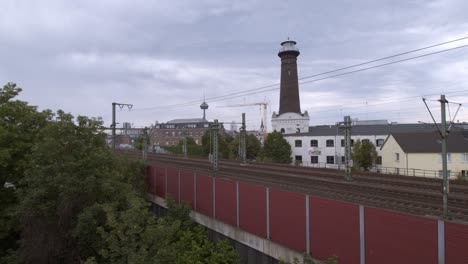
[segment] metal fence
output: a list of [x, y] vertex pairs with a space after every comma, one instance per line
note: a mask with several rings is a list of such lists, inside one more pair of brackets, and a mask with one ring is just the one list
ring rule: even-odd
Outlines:
[[[412, 168], [404, 168], [388, 167], [384, 167], [379, 165], [375, 165], [367, 171], [376, 173], [409, 176], [425, 177], [430, 178], [442, 178], [442, 170], [427, 170]], [[297, 161], [293, 164], [296, 166], [299, 166], [315, 168], [325, 168], [341, 170], [345, 170], [345, 164], [341, 163], [336, 164], [319, 162], [320, 163], [313, 163], [306, 161]], [[460, 171], [449, 171], [448, 174], [450, 179], [457, 179], [461, 178], [468, 179], [468, 175], [464, 174]]]

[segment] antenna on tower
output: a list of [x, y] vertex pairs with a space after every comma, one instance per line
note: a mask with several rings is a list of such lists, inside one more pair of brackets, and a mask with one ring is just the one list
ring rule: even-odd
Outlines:
[[203, 111], [203, 117], [204, 121], [206, 119], [206, 115], [205, 111], [207, 110], [209, 106], [208, 105], [205, 101], [205, 89], [203, 89], [203, 102], [200, 106], [200, 107]]

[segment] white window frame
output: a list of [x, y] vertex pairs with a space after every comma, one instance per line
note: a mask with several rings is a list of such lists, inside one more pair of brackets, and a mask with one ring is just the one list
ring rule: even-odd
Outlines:
[[302, 140], [298, 139], [296, 139], [295, 141], [294, 139], [294, 144], [296, 148], [301, 148], [302, 146]]
[[464, 163], [468, 163], [468, 153], [461, 153], [461, 162]]
[[[451, 163], [451, 153], [447, 153], [447, 163]], [[442, 155], [440, 152], [439, 156], [438, 161], [439, 159], [439, 163], [442, 163]]]
[[[311, 164], [318, 164], [319, 162], [319, 156], [314, 155], [312, 156], [311, 157]], [[313, 162], [312, 159], [314, 157], [316, 157], [316, 162]]]

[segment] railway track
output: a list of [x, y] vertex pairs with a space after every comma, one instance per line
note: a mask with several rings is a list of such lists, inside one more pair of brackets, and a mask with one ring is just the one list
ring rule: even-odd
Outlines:
[[[239, 162], [222, 160], [219, 164], [219, 169], [216, 173], [217, 177], [226, 178], [298, 192], [375, 207], [379, 207], [408, 213], [438, 217], [442, 215], [442, 195], [440, 191], [441, 185], [440, 180], [406, 176], [384, 175], [365, 173], [358, 173], [353, 175], [353, 181], [344, 181], [343, 172], [330, 169], [319, 169], [272, 164], [256, 163], [243, 164]], [[213, 173], [211, 164], [205, 159], [184, 158], [170, 155], [149, 153], [147, 159], [148, 164], [177, 167], [181, 169], [211, 175]], [[468, 221], [468, 185], [453, 183], [451, 187], [451, 192], [449, 198], [449, 214], [453, 219]], [[141, 154], [125, 153], [129, 158], [141, 158]]]

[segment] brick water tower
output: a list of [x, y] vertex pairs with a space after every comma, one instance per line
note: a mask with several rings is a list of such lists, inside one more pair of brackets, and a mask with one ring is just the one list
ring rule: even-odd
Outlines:
[[296, 45], [296, 41], [288, 40], [281, 43], [281, 47], [277, 55], [281, 58], [280, 102], [279, 112], [277, 115], [274, 111], [272, 118], [272, 125], [273, 129], [286, 134], [308, 132], [309, 122], [309, 117], [307, 111], [301, 114], [298, 77], [297, 64], [297, 58], [300, 53]]

